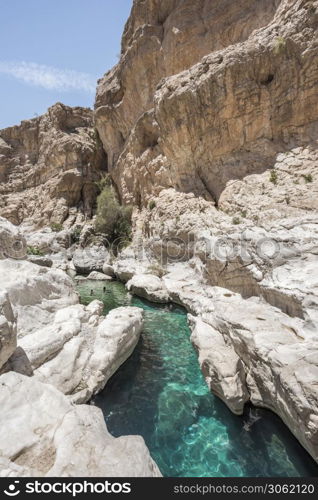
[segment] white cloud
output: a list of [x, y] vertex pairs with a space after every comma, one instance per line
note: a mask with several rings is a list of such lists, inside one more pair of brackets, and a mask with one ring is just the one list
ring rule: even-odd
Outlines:
[[71, 70], [64, 70], [31, 62], [27, 62], [23, 61], [19, 62], [12, 62], [0, 61], [0, 73], [10, 75], [21, 81], [31, 85], [42, 87], [49, 90], [70, 91], [79, 90], [94, 93], [96, 86], [96, 78], [92, 75]]

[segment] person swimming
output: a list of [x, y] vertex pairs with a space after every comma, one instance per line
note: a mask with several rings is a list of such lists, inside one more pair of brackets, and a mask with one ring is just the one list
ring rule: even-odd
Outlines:
[[93, 289], [91, 289], [90, 294], [91, 296], [95, 294], [94, 293]]
[[249, 419], [248, 421], [244, 421], [243, 425], [243, 429], [248, 432], [252, 429], [251, 428], [254, 424], [254, 423], [260, 419], [261, 419], [261, 416], [259, 416], [257, 410], [256, 411], [254, 414], [250, 408], [249, 415]]

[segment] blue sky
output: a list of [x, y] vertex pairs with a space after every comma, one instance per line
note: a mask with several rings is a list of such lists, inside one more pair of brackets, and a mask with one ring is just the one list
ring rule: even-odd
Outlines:
[[0, 0], [1, 14], [0, 47], [0, 128], [17, 124], [23, 119], [31, 118], [46, 111], [48, 107], [58, 101], [70, 105], [93, 106], [96, 80], [100, 77], [117, 62], [120, 51], [120, 42], [123, 29], [132, 5], [132, 0]]

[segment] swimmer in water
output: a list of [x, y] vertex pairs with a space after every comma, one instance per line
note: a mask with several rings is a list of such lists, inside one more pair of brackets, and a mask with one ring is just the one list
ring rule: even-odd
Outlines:
[[91, 289], [90, 293], [91, 297], [94, 293], [93, 289]]
[[103, 293], [106, 293], [106, 287], [104, 285], [103, 289]]
[[248, 421], [244, 421], [243, 425], [243, 429], [248, 432], [252, 429], [251, 428], [254, 424], [257, 421], [262, 418], [258, 415], [257, 409], [255, 413], [254, 414], [250, 408], [249, 415], [249, 419]]

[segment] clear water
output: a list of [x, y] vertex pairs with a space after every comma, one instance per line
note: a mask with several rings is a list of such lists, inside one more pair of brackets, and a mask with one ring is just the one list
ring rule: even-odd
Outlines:
[[[266, 476], [318, 476], [318, 467], [276, 415], [269, 411], [248, 407], [242, 417], [234, 416], [221, 401], [209, 392], [199, 367], [196, 353], [189, 339], [190, 332], [187, 323], [186, 312], [180, 307], [158, 306], [129, 295], [122, 284], [114, 282], [110, 283], [82, 282], [77, 286], [84, 304], [96, 298], [103, 300], [105, 307], [105, 314], [115, 307], [130, 305], [142, 307], [145, 312], [145, 323], [141, 340], [133, 354], [111, 379], [104, 390], [94, 399], [94, 403], [103, 410], [108, 429], [114, 435], [141, 434], [164, 476], [189, 477]], [[245, 422], [249, 422], [249, 430], [245, 430]], [[260, 417], [253, 424], [253, 417]], [[94, 296], [89, 294], [93, 288]]]

